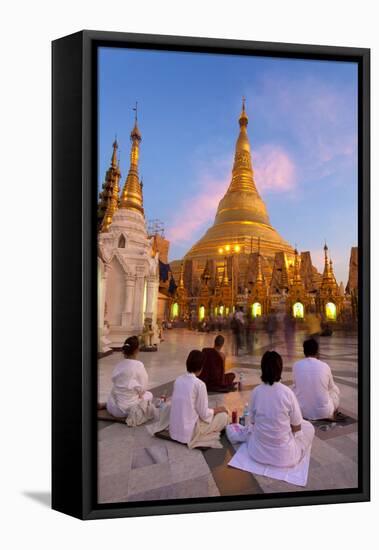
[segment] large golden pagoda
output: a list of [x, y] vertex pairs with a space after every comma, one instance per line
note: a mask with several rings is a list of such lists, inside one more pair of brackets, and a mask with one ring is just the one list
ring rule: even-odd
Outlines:
[[205, 234], [189, 251], [185, 256], [185, 260], [197, 260], [216, 259], [219, 254], [219, 249], [228, 245], [239, 245], [242, 252], [248, 252], [251, 240], [260, 238], [261, 254], [267, 258], [274, 258], [275, 254], [280, 251], [293, 255], [294, 251], [288, 242], [283, 239], [271, 225], [265, 204], [258, 192], [254, 178], [254, 174], [252, 166], [250, 145], [247, 132], [248, 118], [245, 108], [245, 100], [243, 99], [242, 110], [239, 120], [240, 132], [236, 143], [234, 160], [231, 181], [226, 193], [219, 203], [214, 223]]

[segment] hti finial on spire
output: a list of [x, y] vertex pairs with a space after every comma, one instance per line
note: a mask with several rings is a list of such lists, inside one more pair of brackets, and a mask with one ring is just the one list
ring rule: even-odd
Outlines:
[[246, 97], [244, 96], [242, 96], [242, 111], [239, 118], [239, 123], [241, 127], [244, 126], [246, 127], [248, 123], [248, 119], [245, 108], [246, 106]]
[[133, 111], [135, 112], [135, 124], [137, 124], [138, 118], [138, 101], [135, 102], [135, 107], [133, 107]]
[[111, 161], [112, 166], [115, 167], [117, 166], [117, 152], [118, 146], [117, 137], [117, 133], [115, 136], [115, 139], [112, 145], [113, 149]]
[[138, 127], [138, 101], [135, 102], [135, 107], [132, 108], [132, 109], [135, 113], [135, 120], [134, 127], [131, 133], [131, 141], [138, 140], [136, 141], [141, 141], [141, 134]]

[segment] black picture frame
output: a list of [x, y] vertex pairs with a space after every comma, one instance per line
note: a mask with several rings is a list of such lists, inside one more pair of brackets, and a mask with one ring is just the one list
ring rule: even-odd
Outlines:
[[[366, 501], [370, 500], [370, 49], [292, 44], [92, 31], [83, 31], [52, 42], [52, 75], [53, 116], [52, 131], [53, 228], [52, 272], [53, 282], [52, 377], [52, 508], [81, 519], [114, 518], [119, 517], [323, 504]], [[104, 46], [294, 58], [351, 61], [358, 62], [358, 110], [359, 136], [358, 153], [359, 195], [358, 229], [359, 245], [359, 403], [359, 485], [357, 489], [228, 497], [122, 504], [96, 504], [97, 445], [96, 416], [97, 365], [96, 216], [97, 194], [97, 48]]]

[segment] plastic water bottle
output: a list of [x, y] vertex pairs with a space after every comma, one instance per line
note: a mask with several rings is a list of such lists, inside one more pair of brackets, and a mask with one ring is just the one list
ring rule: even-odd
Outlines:
[[246, 428], [249, 424], [250, 420], [249, 408], [248, 403], [246, 403], [243, 411], [244, 425]]

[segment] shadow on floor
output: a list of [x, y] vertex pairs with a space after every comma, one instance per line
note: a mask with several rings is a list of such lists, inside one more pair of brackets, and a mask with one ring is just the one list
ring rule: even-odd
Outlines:
[[22, 493], [23, 495], [46, 507], [51, 507], [51, 493], [49, 492], [37, 491], [26, 491]]

